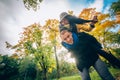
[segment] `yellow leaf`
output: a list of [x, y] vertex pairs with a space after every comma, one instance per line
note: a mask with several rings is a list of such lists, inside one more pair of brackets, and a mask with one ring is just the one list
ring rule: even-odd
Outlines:
[[48, 71], [50, 74], [52, 72], [52, 68], [49, 68]]

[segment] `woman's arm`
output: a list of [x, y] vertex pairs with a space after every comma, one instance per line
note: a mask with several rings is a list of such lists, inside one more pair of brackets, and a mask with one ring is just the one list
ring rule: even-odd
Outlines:
[[66, 15], [67, 20], [71, 23], [79, 24], [83, 24], [86, 23], [91, 22], [95, 24], [97, 21], [98, 23], [97, 16], [94, 16], [93, 20], [87, 20], [79, 18], [75, 16], [68, 15], [67, 17]]
[[70, 15], [66, 17], [70, 23], [80, 24], [89, 23], [87, 22], [92, 22], [92, 20], [86, 20], [79, 18], [78, 18], [74, 16], [73, 16]]

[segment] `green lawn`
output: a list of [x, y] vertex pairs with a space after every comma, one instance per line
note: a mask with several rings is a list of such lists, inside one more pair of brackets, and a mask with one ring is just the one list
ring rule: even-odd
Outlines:
[[[58, 80], [81, 80], [80, 75], [78, 74], [76, 75], [63, 77]], [[91, 79], [92, 80], [102, 80], [99, 76], [96, 71], [92, 71], [94, 72], [90, 73]], [[109, 69], [113, 76], [116, 77], [119, 75], [120, 77], [120, 69], [116, 69], [113, 68]], [[58, 79], [53, 79], [56, 80]]]
[[[59, 80], [81, 80], [81, 78], [79, 74], [78, 75], [70, 76], [60, 78]], [[91, 73], [90, 76], [91, 74], [91, 79], [94, 80], [101, 80], [98, 74], [94, 71], [94, 72]]]

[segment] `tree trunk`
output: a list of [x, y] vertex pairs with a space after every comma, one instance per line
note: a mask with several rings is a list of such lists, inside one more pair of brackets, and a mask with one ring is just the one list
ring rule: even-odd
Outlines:
[[27, 72], [28, 71], [25, 71], [25, 75], [24, 80], [26, 80]]
[[47, 69], [45, 67], [43, 70], [43, 80], [47, 80]]
[[60, 76], [59, 67], [59, 63], [56, 51], [56, 46], [54, 46], [54, 49], [56, 61], [57, 73], [57, 77], [59, 80]]
[[43, 71], [42, 72], [42, 80], [47, 80], [47, 68], [44, 62], [44, 56], [42, 56], [42, 63], [40, 63], [41, 66]]

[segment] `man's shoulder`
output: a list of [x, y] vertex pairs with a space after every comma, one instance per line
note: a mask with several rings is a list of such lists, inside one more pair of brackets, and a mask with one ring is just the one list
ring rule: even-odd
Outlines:
[[78, 32], [77, 35], [80, 36], [93, 36], [85, 32]]
[[78, 37], [82, 39], [90, 40], [91, 39], [95, 39], [95, 37], [88, 33], [84, 32], [79, 32], [81, 33], [77, 33]]

